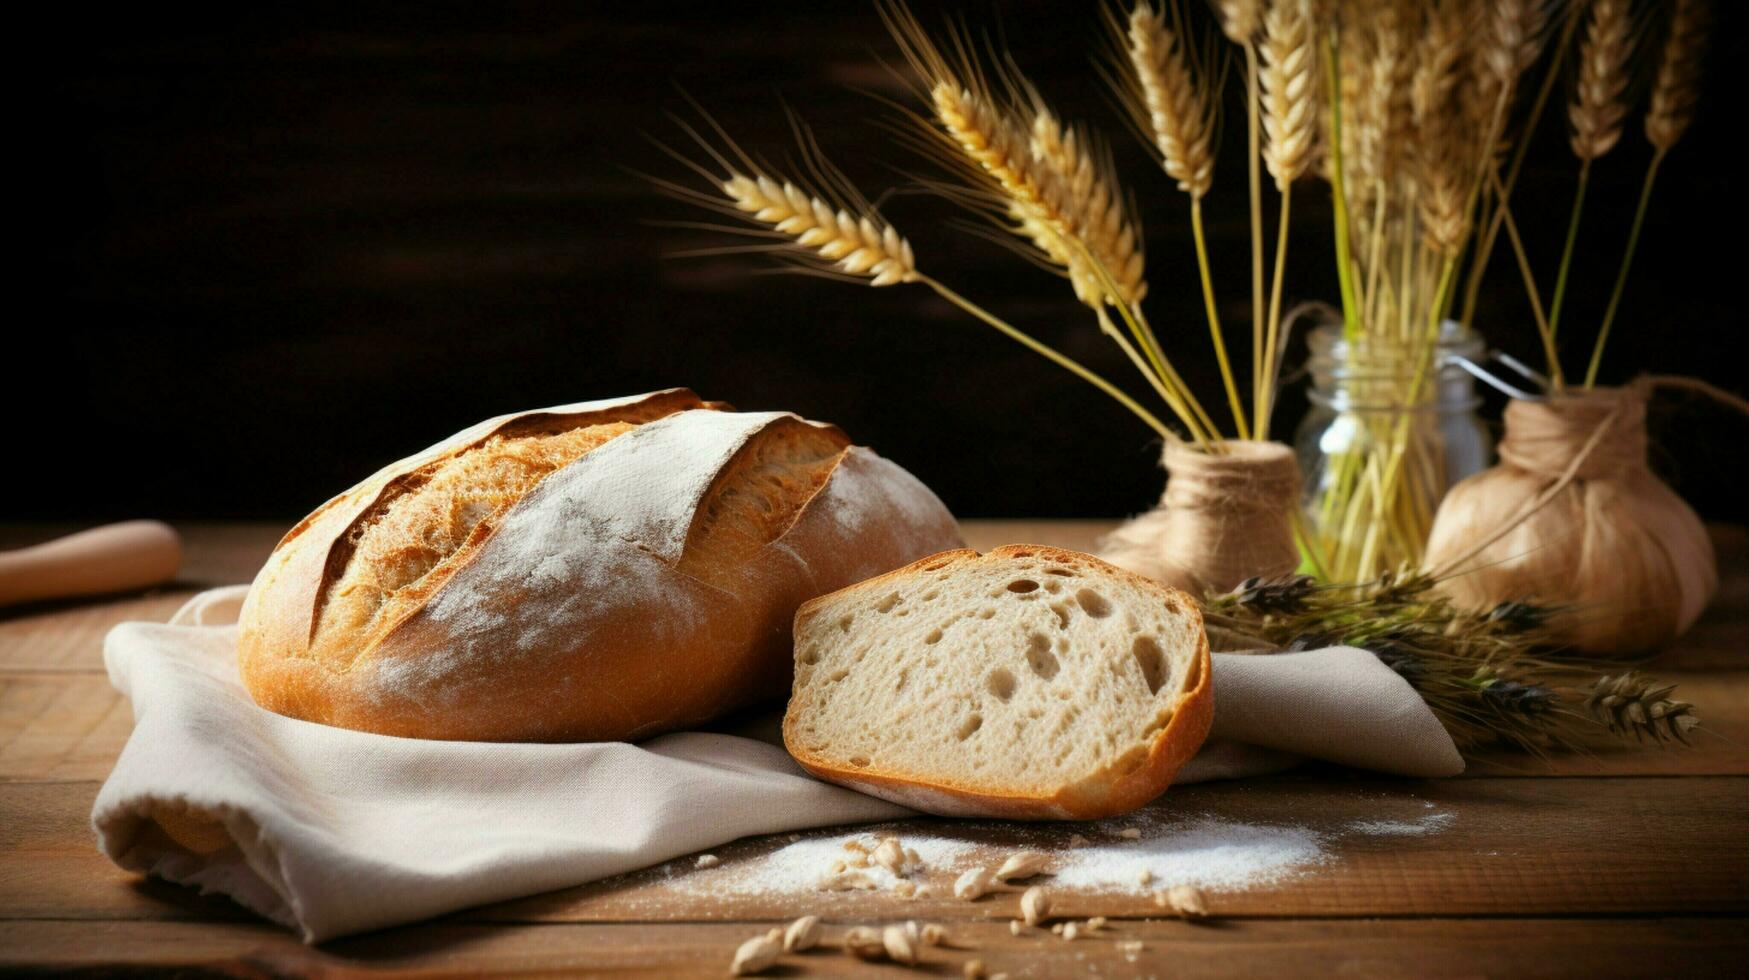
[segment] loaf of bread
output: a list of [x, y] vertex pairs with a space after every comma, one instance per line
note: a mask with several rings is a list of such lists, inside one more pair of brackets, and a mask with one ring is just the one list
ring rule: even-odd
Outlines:
[[292, 717], [385, 734], [441, 739], [551, 741], [631, 739], [694, 725], [788, 689], [791, 671], [790, 619], [802, 601], [960, 543], [956, 523], [938, 499], [906, 471], [848, 440], [838, 429], [781, 413], [737, 413], [680, 389], [493, 418], [384, 469], [318, 508], [285, 536], [256, 578], [241, 613], [239, 652], [243, 681], [259, 705]]
[[948, 551], [802, 605], [795, 622], [796, 674], [782, 733], [790, 754], [816, 776], [918, 809], [942, 815], [1037, 819], [1090, 819], [1122, 813], [1155, 799], [1202, 744], [1212, 721], [1209, 649], [1200, 612], [1190, 596], [1087, 555], [1044, 546], [1008, 545], [982, 555], [967, 549]]

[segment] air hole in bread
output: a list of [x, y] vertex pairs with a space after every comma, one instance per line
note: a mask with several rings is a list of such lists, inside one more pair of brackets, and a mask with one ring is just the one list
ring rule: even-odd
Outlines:
[[1039, 588], [1039, 584], [1035, 581], [1028, 579], [1021, 579], [1009, 583], [1006, 588], [1010, 592], [1022, 594], [1033, 592]]
[[938, 643], [943, 637], [943, 630], [939, 628], [933, 630], [925, 637], [924, 642], [930, 645]]
[[1012, 696], [1016, 688], [1016, 678], [1007, 668], [997, 668], [989, 674], [987, 682], [989, 691], [1003, 702], [1007, 702]]
[[1145, 634], [1136, 636], [1133, 642], [1131, 651], [1151, 695], [1156, 695], [1170, 676], [1170, 669], [1163, 652], [1157, 642], [1151, 637]]
[[1111, 604], [1101, 595], [1091, 589], [1084, 588], [1077, 591], [1076, 596], [1077, 602], [1088, 615], [1094, 618], [1103, 618], [1111, 614], [1112, 608]]
[[890, 594], [879, 603], [876, 607], [876, 611], [882, 613], [886, 613], [892, 610], [901, 600], [898, 593], [895, 592]]
[[932, 589], [921, 597], [923, 601], [927, 602], [935, 600], [939, 595], [939, 591]]
[[1033, 552], [1026, 549], [1009, 550], [1007, 557], [1014, 558], [1027, 558], [1033, 556]]
[[894, 689], [895, 693], [903, 691], [908, 681], [909, 674], [909, 670], [902, 670], [899, 675]]
[[987, 607], [979, 611], [979, 617], [983, 619], [989, 619], [993, 618], [996, 612], [995, 607]]
[[1061, 586], [1058, 582], [1054, 581], [1048, 581], [1044, 586], [1046, 592], [1054, 595], [1061, 591]]
[[1057, 567], [1045, 568], [1045, 574], [1055, 576], [1073, 576], [1074, 572], [1068, 569]]
[[1067, 604], [1059, 602], [1051, 605], [1051, 609], [1058, 619], [1058, 629], [1067, 629], [1070, 622], [1070, 611]]
[[1178, 615], [1182, 613], [1182, 609], [1175, 597], [1168, 596], [1162, 603], [1167, 612], [1173, 615]]
[[1189, 661], [1190, 667], [1182, 690], [1193, 691], [1200, 685], [1201, 659], [1193, 658]]
[[961, 723], [957, 732], [958, 739], [964, 741], [980, 729], [983, 723], [982, 715], [974, 714]]
[[865, 756], [858, 755], [850, 758], [848, 761], [850, 765], [861, 768], [866, 768], [871, 764], [871, 760]]
[[819, 653], [817, 647], [806, 647], [799, 651], [797, 659], [801, 663], [807, 665], [813, 665], [818, 663], [819, 659]]
[[1031, 670], [1042, 679], [1048, 680], [1056, 676], [1060, 669], [1060, 662], [1050, 649], [1050, 640], [1042, 634], [1034, 633], [1029, 636], [1026, 657]]
[[848, 633], [854, 620], [854, 615], [848, 615], [841, 618], [838, 622], [838, 627], [841, 632]]

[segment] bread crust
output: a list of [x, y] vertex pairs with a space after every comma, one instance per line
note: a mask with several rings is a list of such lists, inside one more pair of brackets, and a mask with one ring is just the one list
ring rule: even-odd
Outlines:
[[[727, 413], [682, 389], [493, 418], [384, 469], [328, 502], [288, 533], [257, 577], [241, 614], [239, 662], [245, 684], [259, 705], [282, 714], [342, 727], [408, 737], [497, 741], [629, 740], [697, 724], [726, 711], [788, 690], [792, 611], [806, 599], [959, 541], [957, 525], [941, 503], [910, 474], [826, 426], [783, 413]], [[425, 465], [477, 446], [505, 428], [545, 416], [584, 425], [630, 417], [648, 421], [548, 475], [489, 525], [482, 522], [442, 570], [384, 604], [385, 629], [359, 637], [352, 661], [339, 665], [312, 654], [322, 592], [346, 556], [345, 537], [371, 505]], [[841, 446], [823, 483], [749, 560], [706, 581], [679, 568], [696, 517], [740, 464], [744, 450], [777, 428], [804, 426]]]
[[[808, 752], [795, 732], [797, 702], [793, 697], [782, 726], [786, 748], [801, 766], [816, 777], [926, 812], [945, 816], [986, 817], [1021, 820], [1090, 820], [1116, 815], [1141, 807], [1164, 792], [1183, 765], [1199, 751], [1212, 725], [1213, 703], [1210, 650], [1199, 607], [1188, 594], [1083, 553], [1045, 545], [1010, 544], [990, 550], [988, 557], [1040, 557], [1050, 560], [1091, 565], [1146, 590], [1160, 593], [1163, 600], [1174, 598], [1197, 622], [1199, 641], [1196, 682], [1176, 700], [1171, 719], [1146, 747], [1144, 760], [1132, 766], [1133, 752], [1114, 761], [1111, 765], [1049, 795], [992, 793], [951, 780], [926, 780], [905, 773], [846, 767]], [[960, 548], [925, 557], [906, 566], [804, 603], [796, 612], [795, 632], [823, 606], [846, 594], [877, 590], [890, 581], [983, 556], [973, 549]]]

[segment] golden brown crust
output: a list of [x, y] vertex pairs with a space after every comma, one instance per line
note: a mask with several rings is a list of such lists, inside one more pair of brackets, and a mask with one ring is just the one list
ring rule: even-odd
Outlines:
[[[826, 427], [785, 415], [712, 412], [689, 392], [660, 394], [491, 420], [379, 473], [326, 505], [287, 537], [259, 575], [243, 611], [239, 651], [244, 681], [259, 704], [283, 714], [361, 730], [418, 737], [487, 740], [597, 740], [631, 738], [690, 725], [788, 688], [790, 615], [802, 600], [959, 540], [953, 518], [913, 477]], [[395, 594], [379, 629], [357, 632], [345, 658], [312, 657], [310, 609], [330, 570], [325, 559], [333, 547], [398, 478], [441, 462], [506, 431], [521, 435], [540, 423], [564, 429], [640, 413], [658, 419], [598, 445], [537, 482], [492, 521], [481, 521], [448, 560], [445, 576]], [[719, 538], [729, 543], [714, 560], [691, 562], [687, 552]], [[710, 504], [727, 498], [714, 521], [698, 521]]]
[[[796, 703], [793, 699], [783, 725], [786, 748], [801, 766], [817, 777], [931, 813], [953, 816], [985, 816], [1009, 819], [1096, 819], [1123, 813], [1146, 804], [1164, 792], [1183, 765], [1199, 751], [1213, 722], [1213, 702], [1210, 652], [1198, 605], [1186, 593], [1109, 564], [1094, 556], [1052, 546], [1012, 544], [990, 550], [988, 557], [1039, 557], [1072, 565], [1089, 565], [1171, 601], [1196, 618], [1199, 636], [1195, 682], [1177, 698], [1170, 720], [1153, 738], [1139, 764], [1126, 756], [1104, 770], [1050, 795], [993, 793], [949, 780], [923, 780], [900, 773], [847, 768], [807, 751], [801, 738], [793, 736]], [[973, 549], [954, 549], [923, 558], [904, 567], [807, 602], [796, 613], [795, 632], [800, 633], [804, 623], [841, 594], [879, 589], [884, 583], [981, 556]]]

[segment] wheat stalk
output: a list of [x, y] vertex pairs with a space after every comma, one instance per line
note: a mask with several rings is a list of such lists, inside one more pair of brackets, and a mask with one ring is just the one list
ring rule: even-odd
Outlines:
[[1580, 44], [1578, 73], [1575, 94], [1569, 105], [1570, 144], [1577, 157], [1587, 163], [1606, 154], [1619, 140], [1627, 107], [1624, 97], [1629, 75], [1628, 66], [1634, 47], [1630, 8], [1626, 0], [1592, 0], [1585, 34]]
[[1212, 140], [1215, 107], [1206, 86], [1199, 84], [1188, 47], [1167, 23], [1165, 15], [1145, 3], [1138, 3], [1130, 15], [1127, 31], [1127, 52], [1141, 96], [1142, 107], [1165, 170], [1183, 191], [1198, 199], [1208, 192], [1212, 183], [1214, 158]]
[[1584, 387], [1591, 388], [1597, 379], [1603, 353], [1618, 309], [1640, 236], [1653, 187], [1664, 158], [1690, 124], [1698, 94], [1702, 58], [1707, 44], [1711, 12], [1702, 0], [1675, 0], [1667, 35], [1663, 44], [1644, 127], [1647, 138], [1655, 150], [1648, 166], [1623, 255], [1588, 366]]
[[1589, 179], [1591, 163], [1609, 151], [1619, 140], [1627, 107], [1624, 97], [1628, 79], [1628, 64], [1634, 48], [1630, 8], [1626, 0], [1594, 0], [1589, 9], [1585, 32], [1579, 47], [1579, 62], [1574, 98], [1569, 104], [1570, 145], [1581, 163], [1566, 238], [1549, 309], [1550, 334], [1558, 332]]
[[751, 220], [792, 237], [796, 245], [823, 258], [844, 274], [866, 277], [874, 287], [917, 281], [918, 276], [911, 244], [891, 226], [868, 214], [858, 216], [810, 194], [790, 181], [780, 182], [766, 175], [749, 176], [736, 172], [723, 181], [720, 188], [736, 209]]
[[1201, 201], [1212, 185], [1214, 110], [1212, 94], [1197, 76], [1190, 49], [1161, 13], [1144, 1], [1133, 7], [1123, 36], [1139, 106], [1167, 174], [1190, 196], [1193, 232], [1207, 320], [1237, 433], [1241, 439], [1249, 438], [1250, 433], [1219, 323], [1202, 224]]
[[1702, 61], [1707, 44], [1710, 12], [1703, 0], [1674, 0], [1669, 29], [1663, 45], [1644, 124], [1646, 138], [1660, 152], [1667, 152], [1682, 136], [1692, 119], [1698, 95]]
[[1262, 156], [1282, 198], [1273, 274], [1264, 334], [1256, 345], [1254, 380], [1254, 416], [1259, 439], [1267, 436], [1276, 376], [1276, 356], [1281, 318], [1281, 298], [1285, 272], [1292, 183], [1305, 174], [1311, 163], [1317, 119], [1317, 89], [1314, 72], [1316, 60], [1310, 0], [1278, 0], [1264, 16], [1260, 84], [1263, 128], [1267, 137]]

